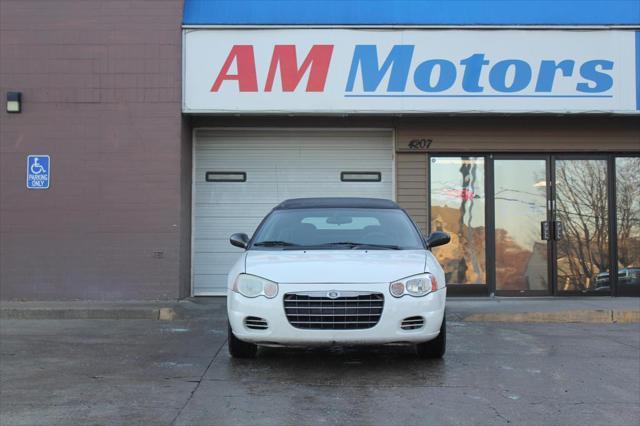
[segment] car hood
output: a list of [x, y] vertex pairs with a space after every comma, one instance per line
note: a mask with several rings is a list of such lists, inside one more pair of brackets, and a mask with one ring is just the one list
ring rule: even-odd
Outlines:
[[389, 282], [425, 271], [426, 250], [320, 250], [298, 251], [249, 250], [246, 255], [246, 273], [256, 275], [280, 283], [372, 283]]

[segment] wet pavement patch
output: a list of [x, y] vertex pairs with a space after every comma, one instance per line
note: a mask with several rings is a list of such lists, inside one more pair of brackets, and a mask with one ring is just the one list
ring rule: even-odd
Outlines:
[[312, 349], [262, 348], [256, 360], [230, 359], [226, 349], [225, 318], [221, 315], [196, 320], [165, 322], [150, 320], [1, 320], [0, 324], [0, 425], [65, 424], [173, 424], [180, 425], [225, 424], [293, 425], [304, 424], [378, 425], [399, 424], [515, 424], [636, 425], [640, 415], [640, 324], [516, 324], [451, 321], [449, 329], [447, 354], [443, 360], [419, 360], [411, 347], [343, 347]]

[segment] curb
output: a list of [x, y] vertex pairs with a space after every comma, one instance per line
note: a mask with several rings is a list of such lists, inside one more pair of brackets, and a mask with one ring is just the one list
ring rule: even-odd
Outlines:
[[172, 321], [179, 318], [173, 308], [2, 308], [0, 311], [0, 319], [25, 320], [43, 320], [50, 319], [54, 320], [73, 319], [136, 319], [159, 320]]
[[473, 314], [463, 317], [463, 321], [474, 322], [506, 322], [539, 323], [636, 323], [640, 322], [640, 310], [572, 310], [570, 311], [540, 312], [487, 313], [483, 313]]
[[217, 303], [194, 303], [188, 300], [173, 302], [126, 303], [114, 302], [55, 302], [51, 303], [43, 302], [12, 302], [0, 303], [0, 319], [13, 320], [43, 320], [50, 319], [54, 320], [71, 319], [121, 319], [125, 320], [138, 319], [168, 321], [201, 319], [222, 313], [226, 314], [226, 304], [222, 301], [214, 301]]

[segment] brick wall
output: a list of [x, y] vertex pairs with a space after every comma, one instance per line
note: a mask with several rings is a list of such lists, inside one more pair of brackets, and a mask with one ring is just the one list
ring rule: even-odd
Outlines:
[[[0, 299], [52, 300], [75, 299], [111, 300], [176, 298], [179, 293], [180, 263], [188, 264], [188, 249], [180, 236], [189, 233], [184, 204], [189, 198], [184, 193], [186, 176], [180, 176], [185, 151], [180, 109], [182, 0], [0, 0], [0, 88], [2, 105], [0, 117]], [[51, 189], [47, 190], [26, 190], [25, 185], [26, 154], [51, 154]], [[23, 113], [5, 113], [6, 91], [23, 92]]]

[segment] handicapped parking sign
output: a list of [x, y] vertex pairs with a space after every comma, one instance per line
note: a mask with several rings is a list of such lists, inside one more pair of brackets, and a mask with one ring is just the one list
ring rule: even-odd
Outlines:
[[50, 184], [50, 155], [27, 155], [27, 189], [48, 189]]

